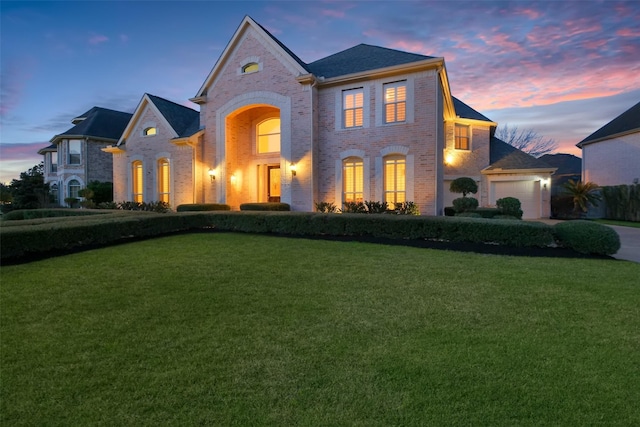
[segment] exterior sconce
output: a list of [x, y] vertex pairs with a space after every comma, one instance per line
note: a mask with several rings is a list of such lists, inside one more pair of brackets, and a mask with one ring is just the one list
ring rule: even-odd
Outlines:
[[547, 189], [549, 181], [549, 179], [542, 179], [541, 181], [543, 185], [543, 189]]
[[290, 166], [290, 168], [292, 176], [296, 176], [297, 172], [296, 167], [296, 165], [292, 163]]
[[234, 184], [235, 184], [236, 180], [236, 178], [235, 174], [232, 174], [230, 178], [231, 183]]
[[445, 163], [446, 165], [450, 165], [452, 164], [454, 159], [453, 156], [454, 155], [448, 154], [445, 157]]
[[212, 183], [213, 182], [215, 181], [215, 174], [216, 174], [214, 169], [210, 168], [208, 171], [208, 174]]

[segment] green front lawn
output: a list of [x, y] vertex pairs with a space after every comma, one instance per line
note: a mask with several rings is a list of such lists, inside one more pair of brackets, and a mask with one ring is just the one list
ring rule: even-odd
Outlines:
[[631, 227], [636, 228], [640, 228], [640, 222], [624, 221], [617, 220], [601, 219], [597, 219], [596, 222], [603, 224], [614, 225]]
[[27, 264], [2, 267], [0, 294], [0, 425], [493, 425], [640, 425], [640, 265], [625, 261], [510, 257], [369, 244], [305, 240], [252, 235], [212, 233], [174, 236], [106, 248]]

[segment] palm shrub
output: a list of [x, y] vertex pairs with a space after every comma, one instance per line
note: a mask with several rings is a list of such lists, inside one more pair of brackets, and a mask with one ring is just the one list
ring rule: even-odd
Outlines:
[[402, 215], [421, 215], [418, 207], [414, 202], [410, 201], [406, 201], [399, 203], [395, 203], [395, 213]]
[[564, 184], [564, 190], [572, 197], [574, 213], [580, 215], [586, 213], [590, 205], [595, 207], [602, 198], [598, 192], [599, 186], [592, 182], [575, 181], [570, 179]]
[[386, 202], [370, 201], [364, 201], [368, 213], [373, 214], [383, 213], [387, 212], [388, 208], [388, 203]]
[[344, 202], [342, 212], [345, 213], [367, 213], [367, 209], [366, 206], [363, 202], [347, 201], [349, 202]]
[[497, 208], [501, 211], [503, 215], [510, 216], [520, 219], [522, 218], [523, 214], [521, 207], [521, 203], [518, 198], [510, 197], [506, 197], [497, 200], [496, 203]]
[[317, 202], [316, 204], [315, 202], [316, 211], [322, 213], [334, 213], [337, 211], [337, 207], [333, 203], [329, 202]]

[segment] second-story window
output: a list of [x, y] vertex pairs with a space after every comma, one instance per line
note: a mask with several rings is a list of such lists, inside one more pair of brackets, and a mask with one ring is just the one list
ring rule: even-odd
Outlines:
[[462, 150], [470, 150], [470, 129], [468, 125], [455, 124], [455, 149]]
[[246, 65], [242, 67], [242, 73], [245, 74], [251, 73], [259, 71], [259, 64], [254, 62], [247, 64]]
[[57, 173], [58, 161], [58, 153], [56, 152], [51, 152], [50, 155], [51, 156], [50, 163], [50, 169], [51, 173]]
[[72, 165], [76, 165], [81, 164], [81, 141], [77, 140], [70, 140], [68, 143], [68, 164]]
[[406, 116], [407, 86], [406, 81], [401, 81], [399, 82], [389, 83], [384, 85], [384, 122], [389, 123], [406, 122]]
[[362, 127], [364, 115], [363, 111], [364, 105], [364, 92], [363, 88], [347, 90], [343, 91], [343, 108], [344, 128]]

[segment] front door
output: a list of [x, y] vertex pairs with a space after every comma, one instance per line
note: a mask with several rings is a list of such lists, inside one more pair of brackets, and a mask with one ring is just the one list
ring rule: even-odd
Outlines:
[[281, 191], [280, 186], [280, 166], [268, 166], [268, 202], [280, 202]]

